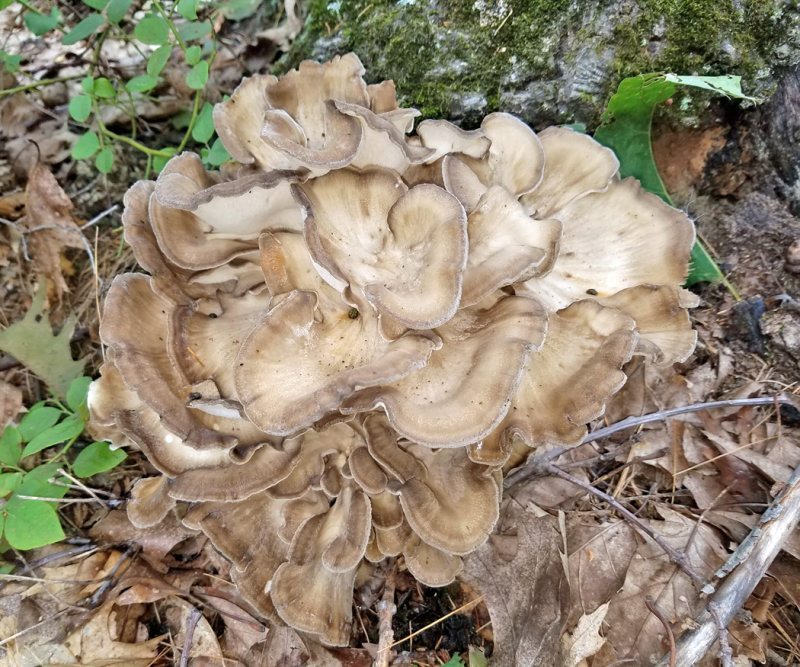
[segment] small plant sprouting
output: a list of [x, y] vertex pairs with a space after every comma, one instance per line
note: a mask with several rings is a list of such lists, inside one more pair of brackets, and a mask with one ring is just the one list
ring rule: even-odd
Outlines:
[[[76, 379], [71, 383], [64, 402], [55, 397], [36, 403], [21, 420], [18, 426], [7, 426], [0, 435], [0, 544], [0, 552], [4, 544], [20, 550], [32, 549], [59, 541], [65, 537], [56, 509], [59, 501], [67, 493], [69, 480], [61, 471], [66, 470], [74, 477], [85, 478], [112, 468], [126, 458], [125, 451], [111, 450], [107, 442], [93, 442], [84, 447], [71, 461], [67, 454], [76, 443], [80, 443], [89, 415], [86, 401], [88, 388], [91, 378], [83, 376]], [[46, 457], [35, 456], [46, 451]]]
[[[160, 171], [169, 159], [193, 142], [207, 166], [216, 168], [230, 157], [215, 134], [212, 119], [212, 106], [202, 98], [217, 51], [216, 37], [213, 23], [220, 6], [198, 17], [199, 0], [153, 1], [143, 17], [135, 22], [129, 14], [133, 0], [83, 0], [85, 12], [77, 11], [83, 18], [68, 23], [57, 5], [48, 13], [39, 12], [24, 0], [0, 0], [0, 10], [15, 4], [20, 5], [25, 26], [37, 37], [55, 30], [61, 33], [60, 42], [67, 47], [84, 41], [90, 49], [80, 84], [81, 92], [71, 98], [68, 108], [70, 118], [85, 129], [72, 149], [73, 159], [93, 159], [97, 171], [106, 174], [113, 170], [115, 156], [114, 143], [126, 143], [147, 155], [147, 173]], [[165, 83], [164, 71], [173, 55], [184, 60], [189, 69], [184, 78], [184, 85], [194, 92], [191, 107], [176, 117], [186, 130], [177, 146], [149, 146], [138, 135], [137, 105], [155, 98], [156, 90]], [[126, 80], [120, 77], [117, 69], [104, 67], [100, 55], [104, 43], [111, 40], [128, 42], [145, 60], [145, 73]], [[105, 109], [112, 107], [124, 113], [130, 119], [130, 130], [126, 133], [113, 132], [103, 120]], [[21, 56], [0, 51], [0, 65], [12, 73], [20, 69]], [[42, 81], [22, 88], [29, 89], [64, 79]], [[16, 88], [0, 92], [0, 97], [16, 92]]]

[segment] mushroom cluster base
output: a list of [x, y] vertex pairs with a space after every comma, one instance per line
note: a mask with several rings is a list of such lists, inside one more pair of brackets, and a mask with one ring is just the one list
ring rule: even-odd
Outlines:
[[630, 179], [620, 180], [615, 155], [589, 137], [561, 127], [535, 133], [519, 119], [504, 113], [489, 114], [477, 130], [466, 131], [441, 119], [416, 122], [417, 110], [398, 107], [392, 81], [367, 86], [360, 60], [350, 53], [325, 64], [306, 62], [283, 77], [252, 76], [214, 110], [215, 126], [233, 161], [210, 173], [192, 152], [173, 157], [155, 181], [138, 181], [125, 196], [124, 234], [144, 272], [117, 276], [107, 294], [100, 333], [108, 360], [89, 392], [93, 434], [118, 446], [138, 447], [161, 475], [137, 481], [127, 511], [136, 526], [152, 526], [174, 512], [186, 526], [202, 531], [232, 564], [232, 581], [259, 612], [334, 646], [351, 641], [353, 583], [364, 567], [401, 554], [409, 571], [424, 585], [445, 586], [461, 572], [461, 558], [485, 542], [498, 517], [503, 474], [537, 448], [577, 444], [627, 378], [622, 368], [635, 354], [659, 365], [685, 360], [696, 343], [687, 313], [694, 297], [681, 288], [694, 238], [693, 223]]

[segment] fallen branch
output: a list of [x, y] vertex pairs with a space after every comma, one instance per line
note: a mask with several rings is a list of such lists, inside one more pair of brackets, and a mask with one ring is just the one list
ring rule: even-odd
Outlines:
[[388, 667], [391, 653], [390, 648], [393, 644], [393, 631], [392, 622], [396, 609], [394, 601], [395, 589], [395, 576], [396, 568], [393, 563], [387, 574], [385, 581], [382, 599], [376, 606], [379, 618], [379, 639], [378, 650], [375, 662], [375, 667]]
[[[785, 487], [762, 515], [759, 522], [722, 567], [715, 575], [719, 578], [726, 577], [696, 619], [697, 627], [684, 633], [677, 642], [677, 667], [690, 667], [698, 663], [706, 654], [718, 636], [720, 627], [726, 628], [757, 585], [780, 550], [785, 539], [796, 527], [800, 518], [800, 466], [797, 467]], [[666, 656], [658, 663], [658, 667], [666, 667], [670, 663]]]
[[[614, 424], [596, 430], [586, 435], [580, 444], [586, 444], [609, 436], [623, 430], [648, 423], [665, 420], [669, 418], [683, 414], [718, 408], [766, 405], [790, 405], [800, 410], [800, 398], [786, 395], [778, 395], [770, 397], [762, 397], [722, 400], [695, 404], [659, 411], [645, 415], [626, 418]], [[541, 455], [531, 457], [525, 465], [518, 468], [508, 475], [504, 482], [504, 487], [508, 489], [534, 476], [540, 475], [547, 470], [547, 465], [570, 448], [556, 448]]]

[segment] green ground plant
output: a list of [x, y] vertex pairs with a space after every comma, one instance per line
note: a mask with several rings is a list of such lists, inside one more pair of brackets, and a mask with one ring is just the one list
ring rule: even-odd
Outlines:
[[[159, 172], [169, 158], [188, 147], [194, 147], [208, 166], [217, 167], [230, 157], [215, 134], [212, 119], [212, 105], [204, 101], [204, 92], [217, 51], [216, 35], [212, 25], [218, 12], [236, 11], [235, 5], [201, 3], [197, 0], [153, 1], [144, 15], [133, 20], [134, 0], [83, 0], [83, 7], [70, 7], [71, 20], [67, 20], [56, 2], [48, 13], [36, 9], [26, 0], [0, 0], [0, 9], [19, 7], [27, 30], [40, 37], [55, 31], [61, 33], [60, 42], [65, 48], [84, 43], [88, 56], [77, 61], [86, 63], [86, 69], [80, 78], [80, 93], [70, 99], [68, 110], [71, 119], [84, 130], [73, 147], [72, 158], [79, 160], [92, 160], [98, 171], [107, 175], [114, 168], [115, 144], [124, 143], [147, 155], [146, 173]], [[137, 103], [157, 98], [159, 89], [166, 84], [165, 71], [172, 57], [182, 58], [189, 68], [184, 77], [184, 84], [194, 92], [191, 107], [172, 118], [175, 127], [184, 129], [182, 139], [174, 146], [159, 146], [140, 137]], [[145, 65], [145, 72], [126, 80], [121, 77], [118, 69], [103, 66], [100, 56], [104, 44], [114, 40], [127, 43], [141, 55]], [[131, 125], [127, 133], [113, 131], [102, 121], [105, 107], [113, 107], [126, 115]], [[2, 50], [0, 60], [8, 71], [15, 72], [20, 69], [21, 56]], [[52, 79], [0, 92], [1, 96], [66, 80]]]
[[[674, 205], [662, 181], [654, 161], [651, 138], [651, 126], [654, 109], [672, 97], [678, 85], [693, 87], [711, 91], [722, 95], [756, 102], [760, 101], [742, 94], [740, 77], [731, 75], [711, 77], [701, 76], [683, 76], [661, 73], [650, 73], [622, 79], [616, 94], [612, 96], [602, 117], [602, 122], [595, 132], [594, 139], [614, 150], [620, 162], [620, 176], [624, 178], [630, 176], [637, 178], [645, 189], [663, 199], [667, 204]], [[739, 296], [699, 239], [692, 250], [690, 270], [686, 285], [702, 282], [722, 282], [738, 301]]]
[[58, 501], [68, 493], [71, 481], [64, 471], [77, 478], [86, 478], [113, 468], [127, 457], [122, 450], [111, 451], [107, 442], [92, 442], [83, 446], [75, 457], [71, 457], [71, 449], [84, 443], [83, 435], [89, 416], [86, 400], [91, 377], [81, 376], [72, 381], [63, 401], [56, 395], [33, 405], [17, 426], [6, 426], [0, 438], [0, 552], [4, 542], [15, 549], [26, 550], [57, 542], [65, 537], [57, 511]]

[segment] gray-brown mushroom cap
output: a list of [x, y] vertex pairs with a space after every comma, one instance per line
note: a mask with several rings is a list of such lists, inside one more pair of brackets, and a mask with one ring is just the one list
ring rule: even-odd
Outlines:
[[323, 65], [304, 60], [299, 68], [278, 79], [272, 76], [256, 76], [245, 80], [228, 100], [214, 107], [214, 123], [220, 138], [231, 156], [243, 164], [257, 163], [263, 170], [292, 169], [300, 167], [323, 168], [339, 168], [351, 162], [357, 153], [362, 141], [361, 126], [357, 120], [337, 111], [333, 105], [333, 100], [369, 106], [369, 95], [362, 77], [364, 69], [355, 54], [348, 54]]
[[383, 407], [393, 427], [402, 435], [412, 441], [435, 447], [459, 447], [479, 440], [493, 430], [505, 414], [515, 393], [531, 350], [542, 344], [547, 326], [547, 315], [535, 300], [510, 296], [501, 299], [487, 308], [477, 306], [459, 311], [453, 319], [437, 330], [444, 342], [441, 348], [433, 352], [427, 364], [416, 372], [395, 382], [356, 393], [341, 405], [344, 413], [356, 413]]
[[467, 259], [466, 215], [460, 203], [442, 188], [429, 184], [418, 185], [408, 190], [399, 177], [388, 170], [371, 169], [366, 171], [340, 170], [298, 186], [296, 191], [307, 212], [306, 237], [310, 251], [316, 262], [344, 284], [361, 291], [376, 309], [414, 329], [431, 329], [444, 323], [453, 316], [461, 296], [462, 273]]

